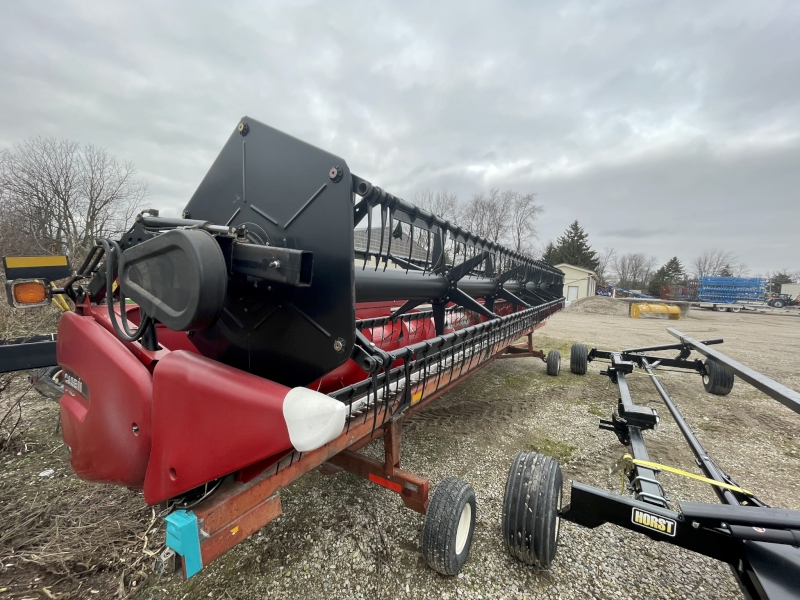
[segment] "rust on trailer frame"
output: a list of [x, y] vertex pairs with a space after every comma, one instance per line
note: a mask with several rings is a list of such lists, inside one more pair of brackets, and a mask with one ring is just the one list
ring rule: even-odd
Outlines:
[[[545, 355], [544, 351], [540, 350], [534, 348], [532, 338], [533, 332], [527, 334], [527, 342], [522, 344], [517, 344], [508, 346], [505, 351], [495, 358], [499, 359], [530, 357], [543, 359]], [[534, 326], [534, 331], [545, 325], [544, 321]]]
[[[430, 384], [440, 385], [441, 381], [418, 382], [412, 389], [413, 398], [419, 394], [420, 400], [392, 420], [385, 420], [399, 403], [395, 400], [390, 407], [380, 405], [356, 419], [339, 438], [314, 451], [306, 453], [293, 452], [268, 468], [263, 473], [246, 483], [232, 481], [224, 484], [220, 490], [193, 509], [201, 535], [200, 546], [203, 568], [208, 565], [281, 514], [279, 490], [320, 465], [327, 474], [343, 470], [368, 479], [399, 494], [407, 507], [424, 514], [428, 503], [429, 481], [400, 468], [400, 425], [402, 421], [473, 376], [495, 360], [505, 356], [511, 345], [481, 363], [467, 368], [466, 372], [453, 379], [429, 394], [423, 394]], [[384, 436], [385, 462], [358, 455], [358, 450]], [[532, 348], [532, 333], [544, 325], [544, 321], [535, 324], [526, 334], [528, 347]], [[537, 356], [525, 348], [522, 353], [512, 351], [507, 357]], [[384, 424], [374, 428], [374, 420]]]
[[429, 480], [394, 466], [390, 475], [385, 472], [385, 463], [348, 450], [346, 450], [330, 458], [328, 463], [340, 469], [366, 479], [399, 494], [406, 507], [422, 514], [426, 513], [428, 502]]

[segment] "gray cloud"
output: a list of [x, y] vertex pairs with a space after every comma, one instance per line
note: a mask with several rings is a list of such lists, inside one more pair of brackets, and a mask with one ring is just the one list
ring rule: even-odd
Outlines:
[[356, 173], [403, 197], [426, 188], [447, 187], [465, 197], [490, 185], [537, 192], [546, 210], [539, 227], [543, 239], [557, 236], [576, 217], [585, 225], [594, 245], [655, 254], [663, 261], [676, 254], [686, 260], [711, 245], [733, 250], [755, 271], [800, 267], [794, 242], [800, 218], [800, 44], [800, 6], [795, 2], [742, 2], [458, 3], [234, 3], [230, 7], [208, 2], [115, 4], [106, 2], [8, 3], [0, 4], [0, 149], [32, 135], [52, 135], [99, 144], [135, 164], [152, 185], [151, 204], [179, 213], [240, 117], [246, 114], [342, 156]]

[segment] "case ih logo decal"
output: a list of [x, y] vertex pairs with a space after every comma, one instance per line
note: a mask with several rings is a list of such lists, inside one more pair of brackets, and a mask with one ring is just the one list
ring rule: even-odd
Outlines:
[[84, 396], [88, 396], [88, 392], [84, 383], [78, 376], [70, 372], [65, 370], [63, 377], [63, 384], [68, 387], [80, 394]]
[[674, 537], [676, 532], [676, 521], [641, 510], [637, 508], [632, 508], [632, 522], [636, 524], [659, 532]]

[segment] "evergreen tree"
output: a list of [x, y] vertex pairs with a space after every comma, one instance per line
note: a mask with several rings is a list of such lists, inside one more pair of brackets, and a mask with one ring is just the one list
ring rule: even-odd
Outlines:
[[553, 264], [565, 263], [582, 268], [589, 269], [593, 271], [598, 268], [600, 262], [596, 252], [592, 250], [588, 242], [588, 236], [576, 219], [558, 239], [552, 255]]
[[648, 292], [654, 296], [660, 296], [661, 287], [667, 285], [674, 285], [682, 282], [686, 277], [684, 269], [680, 261], [677, 257], [673, 257], [665, 264], [656, 271], [648, 287]]
[[542, 256], [542, 260], [550, 265], [556, 265], [556, 247], [552, 241], [548, 241], [546, 245]]
[[719, 274], [720, 276], [727, 277], [732, 277], [733, 273], [729, 264], [726, 264], [722, 269]]
[[792, 277], [784, 270], [776, 273], [769, 278], [769, 292], [780, 293], [782, 288], [782, 284], [789, 283], [793, 283]]

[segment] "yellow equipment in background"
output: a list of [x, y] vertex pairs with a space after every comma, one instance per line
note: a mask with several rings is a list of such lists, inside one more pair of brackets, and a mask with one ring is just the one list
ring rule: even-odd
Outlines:
[[639, 318], [643, 313], [658, 314], [666, 314], [670, 320], [676, 320], [680, 319], [681, 313], [680, 307], [673, 305], [668, 305], [664, 303], [631, 303], [630, 308], [630, 318]]

